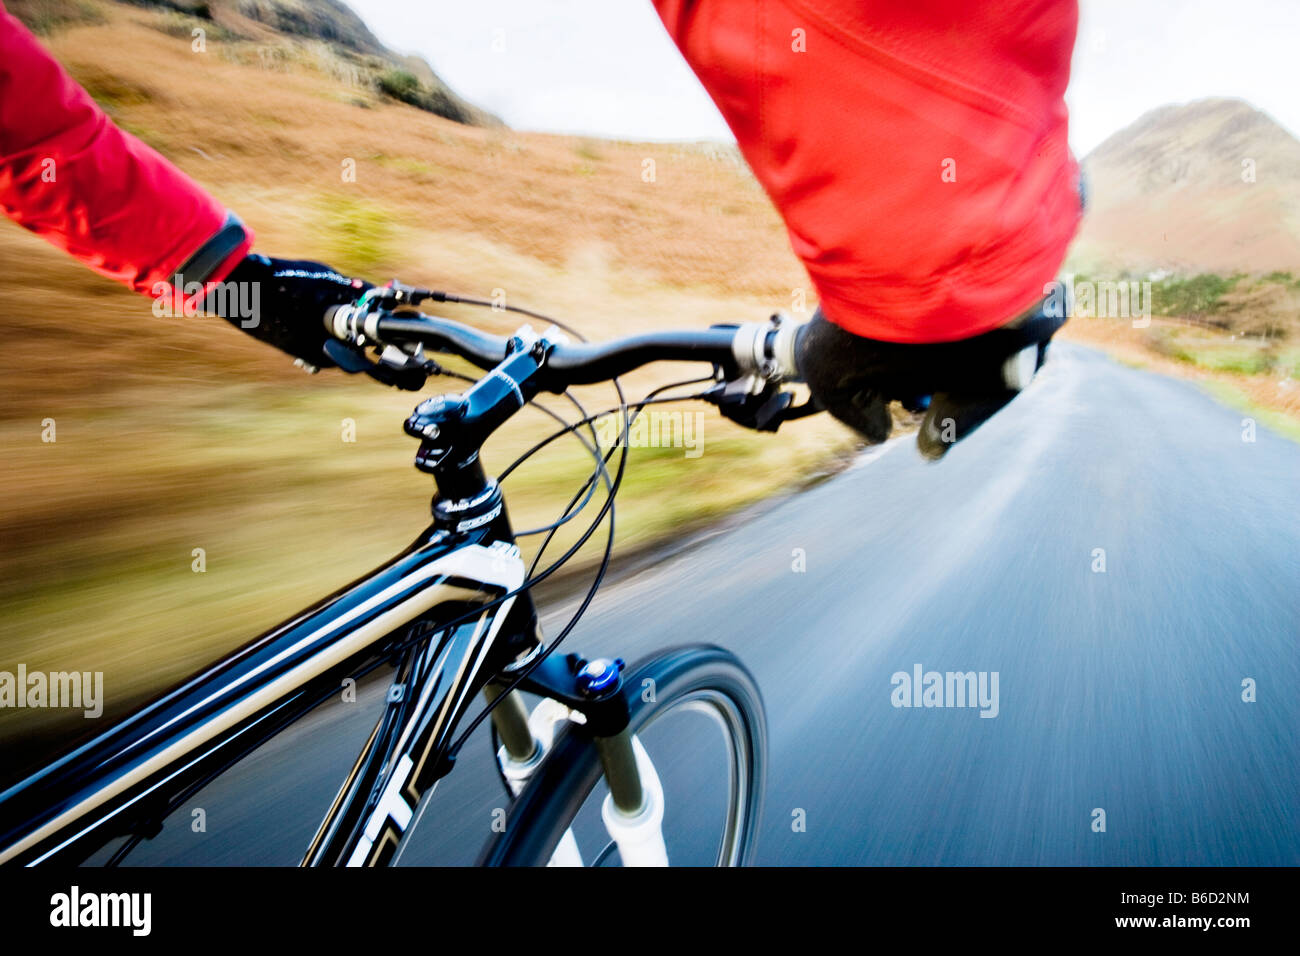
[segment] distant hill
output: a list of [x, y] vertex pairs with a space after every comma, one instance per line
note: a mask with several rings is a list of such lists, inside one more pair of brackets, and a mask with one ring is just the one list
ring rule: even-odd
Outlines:
[[206, 8], [214, 19], [226, 19], [232, 13], [272, 28], [281, 34], [319, 39], [362, 53], [393, 59], [394, 55], [373, 34], [357, 14], [338, 0], [222, 0], [188, 4], [174, 0], [143, 0], [156, 6]]
[[[501, 126], [499, 118], [457, 96], [422, 57], [394, 52], [379, 41], [355, 12], [338, 0], [117, 0], [117, 4], [165, 11], [173, 17], [176, 32], [189, 35], [192, 25], [203, 26], [227, 41], [291, 47], [296, 44], [325, 44], [342, 62], [342, 68], [355, 70], [360, 80], [385, 95], [466, 125]], [[103, 15], [93, 0], [7, 0], [6, 7], [35, 32], [46, 34], [72, 25], [102, 23]]]
[[1244, 272], [1258, 274], [1276, 270], [1300, 270], [1300, 142], [1268, 115], [1241, 100], [1215, 98], [1156, 108], [1106, 140], [1082, 160], [1089, 187], [1089, 210], [1071, 256], [1071, 266], [1084, 272], [1144, 272], [1164, 270], [1182, 274]]

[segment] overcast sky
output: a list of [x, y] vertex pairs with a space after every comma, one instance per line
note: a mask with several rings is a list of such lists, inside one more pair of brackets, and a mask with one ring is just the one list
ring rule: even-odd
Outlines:
[[[420, 53], [455, 90], [517, 128], [644, 140], [731, 139], [725, 124], [667, 36], [648, 0], [347, 0], [385, 44], [397, 50]], [[1300, 0], [1081, 0], [1081, 21], [1069, 92], [1072, 146], [1080, 156], [1151, 108], [1208, 96], [1234, 96], [1249, 100], [1300, 136]]]

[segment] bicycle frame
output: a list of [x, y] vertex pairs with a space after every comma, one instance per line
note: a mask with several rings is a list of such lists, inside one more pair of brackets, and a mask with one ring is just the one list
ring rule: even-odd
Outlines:
[[[501, 508], [492, 520], [466, 532], [431, 526], [411, 547], [383, 566], [271, 630], [0, 795], [0, 864], [79, 863], [120, 833], [155, 834], [164, 816], [204, 783], [346, 686], [344, 682], [386, 661], [401, 638], [421, 631], [429, 637], [410, 648], [395, 677], [384, 713], [312, 841], [303, 865], [382, 865], [390, 860], [420, 803], [447, 768], [442, 761], [456, 724], [488, 677], [538, 649], [535, 612], [528, 591], [508, 596], [524, 580], [524, 566]], [[455, 627], [446, 625], [478, 607], [483, 609]]]
[[[463, 394], [426, 398], [408, 419], [404, 430], [421, 442], [415, 465], [434, 477], [433, 524], [401, 555], [236, 651], [0, 795], [0, 863], [82, 862], [119, 834], [128, 837], [109, 862], [159, 830], [165, 817], [217, 775], [343, 688], [345, 683], [390, 660], [398, 667], [384, 711], [302, 859], [303, 865], [383, 865], [392, 860], [433, 786], [451, 768], [455, 728], [479, 690], [495, 702], [515, 672], [528, 665], [517, 686], [558, 703], [551, 714], [577, 714], [599, 752], [612, 801], [601, 813], [627, 864], [666, 863], [661, 826], [662, 798], [654, 768], [628, 728], [629, 711], [618, 674], [623, 663], [543, 656], [543, 645], [525, 571], [498, 485], [487, 478], [478, 455], [486, 438], [545, 387], [564, 389], [564, 379], [597, 381], [652, 359], [732, 361], [735, 330], [636, 338], [606, 349], [584, 347], [561, 356], [554, 376], [546, 367], [557, 347], [525, 326], [506, 343], [439, 319], [432, 327], [401, 318], [385, 320], [465, 355], [491, 370]], [[497, 757], [512, 788], [523, 786], [546, 746], [517, 698], [492, 712], [504, 745]], [[330, 322], [345, 335], [359, 334], [348, 323], [377, 327], [379, 300], [367, 293], [354, 307], [340, 310]], [[581, 862], [574, 848], [557, 853], [554, 862]], [[340, 365], [356, 372], [364, 365], [339, 352]], [[414, 292], [401, 286], [383, 294], [393, 297]], [[422, 344], [402, 360], [416, 363]]]

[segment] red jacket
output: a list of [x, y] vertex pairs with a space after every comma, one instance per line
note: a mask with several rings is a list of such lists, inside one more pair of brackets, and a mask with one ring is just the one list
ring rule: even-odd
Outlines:
[[[1077, 19], [1075, 0], [905, 0], [654, 0], [664, 23], [728, 121], [751, 167], [784, 217], [794, 249], [806, 265], [828, 318], [859, 334], [892, 341], [927, 342], [964, 338], [994, 328], [1034, 303], [1059, 266], [1078, 222], [1077, 168], [1068, 151], [1063, 99]], [[148, 294], [180, 270], [187, 281], [219, 281], [250, 247], [253, 236], [200, 187], [146, 145], [118, 128], [0, 5], [0, 209], [99, 271]]]
[[1004, 323], [1042, 298], [1044, 284], [1054, 279], [1079, 220], [1078, 169], [1068, 150], [1065, 93], [1077, 23], [1076, 0], [654, 0], [662, 21], [732, 129], [745, 158], [784, 218], [793, 247], [810, 274], [826, 317], [856, 334], [899, 342], [935, 342], [969, 337]]
[[251, 247], [253, 234], [189, 177], [144, 143], [119, 129], [0, 2], [0, 206], [9, 217], [63, 249], [97, 271], [146, 294], [155, 294], [157, 283], [168, 285], [178, 271], [187, 283], [220, 281]]

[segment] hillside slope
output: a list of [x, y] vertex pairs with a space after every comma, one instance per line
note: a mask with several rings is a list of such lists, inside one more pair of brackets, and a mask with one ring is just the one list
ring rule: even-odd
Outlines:
[[69, 27], [104, 24], [113, 6], [143, 8], [162, 14], [153, 24], [177, 37], [195, 37], [195, 30], [203, 30], [203, 42], [221, 43], [229, 53], [235, 50], [274, 63], [308, 56], [332, 58], [331, 69], [355, 86], [363, 86], [457, 122], [482, 126], [501, 126], [499, 118], [459, 97], [421, 57], [392, 51], [376, 38], [359, 16], [339, 0], [119, 0], [116, 4], [91, 0], [9, 0], [6, 7], [36, 32], [47, 35]]
[[1240, 271], [1254, 273], [1300, 269], [1300, 142], [1266, 114], [1236, 99], [1209, 99], [1154, 109], [1098, 146], [1082, 161], [1089, 187], [1089, 210], [1070, 259], [1076, 268], [1095, 273], [1167, 270], [1184, 274]]

